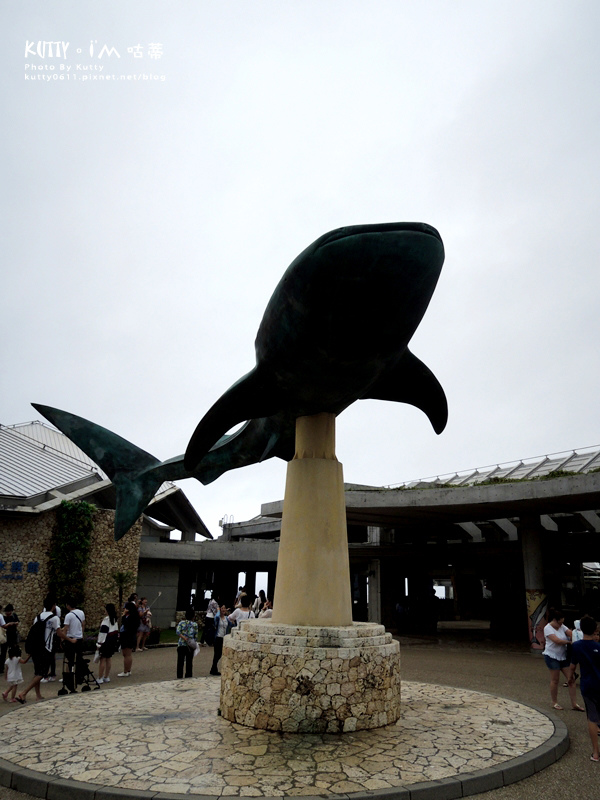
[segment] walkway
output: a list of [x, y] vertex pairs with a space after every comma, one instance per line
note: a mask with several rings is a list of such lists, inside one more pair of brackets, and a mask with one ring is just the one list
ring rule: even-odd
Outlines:
[[[498, 695], [549, 710], [548, 678], [546, 669], [541, 659], [533, 657], [522, 647], [499, 646], [481, 637], [485, 635], [474, 632], [459, 636], [445, 635], [443, 640], [428, 638], [402, 639], [403, 679], [408, 682], [403, 695], [409, 706], [425, 709], [428, 692], [420, 683], [438, 683]], [[184, 724], [189, 695], [185, 681], [143, 688], [139, 684], [174, 679], [175, 654], [174, 649], [162, 649], [135, 655], [134, 673], [130, 679], [115, 679], [100, 691], [74, 698], [55, 698], [57, 684], [46, 684], [42, 692], [53, 700], [40, 706], [31, 702], [25, 709], [18, 707], [15, 721], [25, 723], [38, 707], [42, 718], [47, 719], [49, 727], [46, 734], [50, 762], [56, 753], [77, 744], [82, 735], [73, 730], [75, 742], [66, 740], [62, 734], [53, 736], [53, 730], [62, 728], [61, 719], [74, 718], [70, 710], [83, 704], [88, 712], [97, 705], [110, 706], [111, 694], [117, 687], [128, 686], [128, 692], [119, 692], [120, 697], [131, 696], [134, 708], [136, 699], [141, 701], [144, 692], [171, 692], [181, 700], [171, 710], [175, 733], [178, 721]], [[598, 796], [599, 765], [589, 762], [589, 747], [584, 715], [566, 711], [559, 715], [568, 727], [572, 743], [570, 751], [555, 764], [535, 775], [514, 785], [473, 796], [502, 800], [530, 800], [546, 797], [556, 800], [571, 799], [575, 785], [579, 800], [596, 800]], [[246, 778], [254, 767], [265, 772], [268, 745], [258, 740], [262, 734], [253, 731], [250, 735], [236, 727], [237, 742], [229, 741], [239, 753], [240, 747], [246, 747], [245, 761], [252, 769], [246, 771]], [[462, 756], [457, 747], [457, 741], [451, 728], [452, 720], [443, 719], [431, 709], [420, 717], [431, 716], [432, 730], [437, 729], [442, 737], [451, 732], [436, 754], [436, 745], [430, 748], [430, 756], [439, 756], [460, 765]], [[350, 785], [339, 786], [338, 791], [356, 791], [350, 769], [338, 774], [329, 767], [330, 775], [320, 778], [326, 785], [316, 788], [314, 795], [327, 790], [327, 780], [332, 791], [336, 782], [344, 781]], [[128, 740], [131, 747], [149, 748], [149, 743], [142, 740], [152, 726], [147, 715], [136, 720], [134, 710], [127, 718], [133, 726], [139, 725], [138, 733]], [[522, 707], [502, 703], [498, 706], [499, 720], [516, 723]], [[207, 674], [212, 650], [205, 648], [196, 660], [195, 673], [199, 676]], [[350, 763], [357, 755], [349, 752], [339, 761], [359, 770], [355, 774], [364, 786], [363, 763]], [[0, 800], [26, 800], [28, 796], [0, 787]], [[188, 730], [182, 737], [190, 759], [199, 757], [189, 753], [197, 736]], [[118, 737], [125, 733], [117, 724], [105, 726], [107, 738]], [[71, 777], [81, 776], [95, 767], [92, 763], [81, 763]], [[203, 692], [217, 694], [217, 680], [211, 684], [207, 681], [192, 682], [204, 686]], [[452, 716], [452, 702], [447, 702], [453, 693], [446, 694], [444, 714]], [[379, 775], [373, 775], [366, 779], [374, 781], [368, 788], [376, 789], [378, 780], [387, 781]], [[15, 709], [14, 705], [1, 704], [0, 713], [4, 714]], [[211, 752], [210, 758], [226, 754], [218, 751], [226, 745], [222, 743]], [[181, 774], [189, 764], [184, 754], [179, 760]], [[86, 716], [80, 714], [78, 723], [84, 734]], [[146, 748], [138, 760], [149, 766]], [[10, 731], [21, 736], [25, 733], [20, 724]], [[271, 752], [271, 766], [277, 766], [277, 754]], [[195, 792], [209, 794], [210, 790], [199, 785]], [[408, 770], [421, 768], [416, 757]], [[121, 659], [117, 655], [114, 660], [117, 672], [121, 667]], [[474, 704], [474, 718], [483, 710]], [[297, 794], [301, 784], [297, 783], [290, 793]], [[64, 714], [59, 714], [59, 702], [64, 704]], [[172, 779], [175, 773], [167, 771], [166, 777]], [[214, 723], [224, 725], [223, 721], [212, 718]], [[10, 734], [4, 738], [5, 746], [11, 738]], [[522, 725], [527, 727], [526, 712]], [[320, 746], [315, 738], [313, 747]], [[102, 708], [96, 711], [103, 717]], [[90, 773], [86, 780], [94, 780]], [[117, 714], [119, 709], [113, 709], [112, 714]], [[331, 752], [329, 747], [321, 753]]]

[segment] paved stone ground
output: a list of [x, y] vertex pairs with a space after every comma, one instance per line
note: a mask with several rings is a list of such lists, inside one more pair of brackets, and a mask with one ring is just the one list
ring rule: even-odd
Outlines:
[[[217, 717], [219, 686], [207, 677], [145, 684], [143, 699], [136, 686], [60, 698], [61, 712], [57, 719], [57, 702], [30, 704], [19, 712], [18, 730], [4, 732], [0, 746], [0, 756], [11, 763], [60, 778], [101, 784], [121, 789], [247, 797], [276, 797], [354, 792], [385, 789], [464, 775], [494, 767], [532, 751], [554, 736], [553, 721], [529, 707], [479, 692], [404, 681], [401, 719], [394, 725], [373, 730], [332, 734], [305, 734], [258, 731]], [[47, 746], [55, 736], [60, 743], [55, 750]]]
[[[498, 646], [474, 633], [472, 637], [415, 638], [402, 640], [402, 668], [403, 680], [447, 685], [499, 695], [511, 699], [549, 709], [548, 674], [542, 660], [531, 656], [525, 648]], [[600, 795], [600, 766], [589, 761], [590, 749], [584, 715], [567, 710], [559, 714], [569, 729], [572, 744], [570, 750], [560, 761], [541, 772], [517, 784], [475, 796], [501, 800], [530, 800], [544, 798], [571, 800], [574, 790], [580, 800], [597, 800]], [[88, 694], [90, 704], [85, 710], [91, 710], [91, 703], [108, 702], [115, 687], [128, 686], [130, 690], [117, 696], [132, 695], [135, 703], [136, 692], [145, 693], [156, 690], [146, 683], [174, 679], [175, 649], [162, 649], [135, 655], [132, 677], [125, 679], [115, 678], [99, 692]], [[43, 703], [44, 717], [56, 720], [56, 740], [53, 745], [52, 730], [47, 731], [49, 751], [62, 749], [65, 745], [64, 735], [57, 735], [61, 727], [59, 705], [65, 698], [57, 698], [51, 703]], [[33, 711], [31, 701], [26, 709], [8, 704], [1, 704], [0, 713], [5, 714], [16, 709], [15, 726], [3, 739], [7, 743], [19, 732], [20, 722]], [[195, 661], [195, 675], [206, 676], [209, 670], [212, 650], [206, 647]], [[28, 800], [26, 795], [2, 788], [0, 792], [0, 800]], [[43, 687], [44, 696], [55, 698], [57, 684], [48, 684]], [[218, 692], [218, 679], [214, 679], [214, 690], [208, 680], [197, 682], [206, 686], [205, 692]], [[507, 704], [506, 709], [507, 718], [513, 718], [518, 708]], [[451, 737], [448, 741], [449, 758], [453, 758], [456, 752]], [[122, 668], [120, 656], [115, 656], [113, 671], [118, 672]], [[436, 726], [443, 732], [446, 726], [445, 721], [438, 717]], [[255, 731], [249, 747], [262, 747], [253, 738], [258, 735]], [[260, 762], [260, 753], [248, 753], [256, 762]], [[78, 704], [83, 704], [87, 696], [83, 695], [76, 699]], [[107, 726], [106, 735], [118, 734]], [[184, 682], [165, 685], [186, 687]], [[565, 688], [561, 699], [568, 700]], [[189, 696], [188, 692], [179, 693], [183, 697]], [[423, 691], [417, 684], [417, 694]], [[12, 719], [3, 720], [3, 726]]]

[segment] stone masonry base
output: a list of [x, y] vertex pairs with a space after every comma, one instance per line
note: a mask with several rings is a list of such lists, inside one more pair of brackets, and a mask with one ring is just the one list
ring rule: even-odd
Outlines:
[[337, 733], [377, 728], [397, 722], [400, 712], [400, 646], [380, 624], [356, 623], [342, 627], [308, 627], [274, 623], [269, 620], [247, 620], [225, 637], [221, 667], [220, 711], [224, 719], [254, 728], [277, 731], [307, 733]]

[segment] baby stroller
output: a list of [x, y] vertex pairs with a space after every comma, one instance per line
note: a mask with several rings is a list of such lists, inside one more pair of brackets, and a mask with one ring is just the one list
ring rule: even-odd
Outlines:
[[63, 657], [63, 686], [58, 692], [59, 696], [77, 692], [77, 686], [81, 686], [81, 692], [87, 692], [91, 691], [92, 687], [96, 690], [102, 688], [89, 667], [90, 659], [83, 658], [79, 653], [72, 668], [67, 657]]

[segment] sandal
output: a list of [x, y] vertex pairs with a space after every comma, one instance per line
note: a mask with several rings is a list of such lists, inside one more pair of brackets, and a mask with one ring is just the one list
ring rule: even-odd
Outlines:
[[561, 706], [557, 703], [556, 702], [553, 706], [553, 709], [558, 710], [564, 710], [562, 706]]
[[590, 756], [590, 760], [594, 762], [600, 762], [600, 757], [598, 758], [596, 758], [593, 754]]
[[4, 692], [2, 693], [2, 697], [4, 701], [4, 702], [8, 702], [8, 692]]
[[577, 703], [573, 708], [572, 706], [572, 710], [585, 713], [585, 709], [580, 706]]
[[25, 704], [26, 700], [19, 695], [16, 695], [15, 700], [16, 698], [16, 701], [23, 705]]

